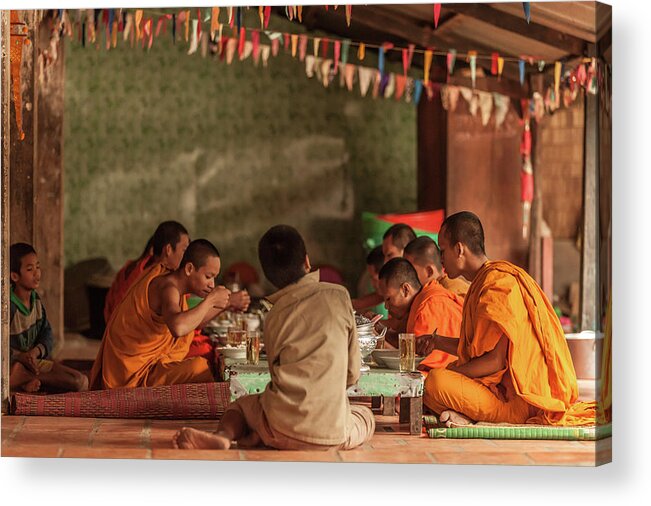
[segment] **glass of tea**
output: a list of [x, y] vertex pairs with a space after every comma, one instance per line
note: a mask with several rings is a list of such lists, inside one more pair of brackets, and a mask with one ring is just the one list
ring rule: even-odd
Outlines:
[[246, 349], [247, 363], [252, 365], [256, 365], [259, 363], [260, 343], [260, 332], [256, 330], [246, 331]]
[[399, 333], [399, 344], [400, 364], [399, 368], [400, 372], [411, 372], [415, 370], [415, 334], [411, 333]]

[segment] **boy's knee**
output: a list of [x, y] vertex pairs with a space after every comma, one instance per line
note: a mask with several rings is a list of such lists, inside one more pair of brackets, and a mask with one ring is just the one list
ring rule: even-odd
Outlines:
[[74, 380], [74, 386], [76, 391], [87, 391], [89, 387], [89, 382], [88, 378], [84, 373], [76, 372]]

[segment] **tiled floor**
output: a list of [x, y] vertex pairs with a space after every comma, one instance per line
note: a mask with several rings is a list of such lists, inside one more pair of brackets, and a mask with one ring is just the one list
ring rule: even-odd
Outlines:
[[397, 424], [397, 417], [378, 416], [378, 427], [372, 440], [356, 450], [319, 452], [291, 451], [278, 451], [270, 449], [215, 451], [211, 450], [174, 450], [171, 445], [172, 434], [181, 426], [190, 426], [201, 429], [214, 430], [215, 422], [202, 420], [186, 421], [67, 418], [43, 417], [1, 416], [2, 457], [59, 457], [104, 458], [181, 459], [265, 461], [369, 462], [390, 463], [412, 463], [593, 466], [597, 463], [609, 461], [611, 457], [611, 439], [595, 442], [463, 440], [430, 439], [424, 436], [409, 436], [406, 425]]
[[[211, 460], [351, 462], [455, 464], [547, 465], [590, 466], [611, 461], [611, 439], [594, 442], [549, 441], [450, 440], [408, 435], [408, 425], [399, 425], [397, 416], [392, 417], [377, 415], [377, 430], [372, 440], [359, 448], [351, 451], [310, 452], [302, 451], [278, 451], [270, 449], [215, 451], [211, 450], [177, 450], [172, 448], [171, 437], [181, 426], [190, 426], [200, 429], [215, 430], [215, 422], [202, 420], [174, 421], [161, 420], [97, 419], [46, 417], [4, 416], [0, 418], [2, 437], [1, 453], [3, 457], [68, 457], [91, 458], [194, 459]], [[66, 335], [66, 343], [59, 359], [93, 359], [100, 341], [87, 340], [81, 335]], [[581, 399], [594, 399], [594, 381], [580, 381]]]

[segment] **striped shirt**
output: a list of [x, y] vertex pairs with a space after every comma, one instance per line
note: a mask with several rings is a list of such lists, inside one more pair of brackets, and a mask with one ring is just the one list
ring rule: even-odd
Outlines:
[[39, 359], [43, 359], [50, 356], [54, 342], [52, 330], [47, 318], [45, 308], [36, 291], [32, 290], [30, 298], [30, 308], [26, 306], [14, 292], [12, 287], [10, 297], [10, 344], [12, 358], [16, 353], [28, 351], [35, 347], [39, 347], [40, 353]]

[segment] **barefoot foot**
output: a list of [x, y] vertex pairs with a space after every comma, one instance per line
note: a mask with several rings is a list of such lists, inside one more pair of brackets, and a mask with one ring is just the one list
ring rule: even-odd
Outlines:
[[40, 389], [41, 383], [39, 379], [33, 378], [35, 379], [30, 380], [24, 384], [21, 387], [24, 392], [28, 393], [32, 393], [36, 392]]
[[449, 428], [453, 428], [463, 426], [472, 425], [474, 422], [469, 418], [464, 415], [452, 410], [447, 410], [442, 412], [439, 418], [440, 423]]
[[198, 430], [196, 429], [184, 427], [173, 436], [172, 443], [175, 449], [229, 449], [231, 445], [231, 441], [227, 438], [221, 435]]

